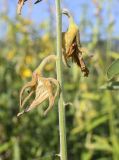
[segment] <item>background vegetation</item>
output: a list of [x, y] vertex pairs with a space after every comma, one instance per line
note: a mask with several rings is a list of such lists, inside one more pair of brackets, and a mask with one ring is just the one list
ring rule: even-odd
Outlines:
[[[119, 92], [106, 89], [101, 89], [101, 86], [107, 83], [106, 71], [111, 61], [119, 57], [118, 38], [117, 34], [115, 39], [114, 29], [116, 22], [116, 17], [113, 15], [112, 10], [113, 2], [104, 0], [100, 1], [93, 0], [89, 2], [95, 7], [94, 20], [87, 16], [90, 15], [90, 9], [86, 1], [76, 10], [81, 9], [81, 14], [76, 14], [76, 17], [80, 18], [80, 22], [79, 26], [81, 33], [82, 45], [87, 48], [88, 52], [84, 55], [90, 70], [90, 74], [88, 78], [84, 78], [81, 73], [79, 68], [73, 64], [70, 70], [65, 67], [63, 76], [64, 80], [65, 98], [65, 102], [70, 102], [73, 104], [66, 107], [67, 136], [68, 148], [68, 160], [119, 160], [119, 113], [118, 115], [119, 110], [118, 106], [119, 100]], [[47, 117], [42, 117], [43, 108], [45, 108], [47, 104], [43, 104], [42, 106], [18, 119], [16, 116], [19, 108], [19, 91], [24, 83], [29, 80], [32, 72], [38, 65], [41, 61], [41, 59], [50, 54], [55, 52], [55, 35], [54, 31], [55, 27], [54, 18], [55, 18], [54, 13], [51, 8], [49, 8], [49, 18], [36, 25], [29, 17], [25, 18], [17, 16], [11, 17], [5, 4], [4, 10], [0, 10], [0, 38], [0, 116], [0, 160], [58, 160], [59, 147], [58, 114], [57, 105], [54, 106], [53, 111], [49, 113]], [[56, 76], [52, 71], [53, 66], [51, 64], [46, 67], [46, 76]], [[94, 54], [93, 58], [89, 59], [87, 55]], [[103, 16], [103, 12], [107, 12], [106, 16]], [[47, 2], [50, 7], [53, 5]], [[105, 3], [108, 4], [105, 8]]]

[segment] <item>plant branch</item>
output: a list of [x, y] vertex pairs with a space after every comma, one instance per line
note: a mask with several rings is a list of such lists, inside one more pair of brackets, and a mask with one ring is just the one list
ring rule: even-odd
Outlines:
[[42, 75], [44, 69], [47, 64], [48, 63], [52, 61], [53, 63], [53, 61], [56, 62], [57, 58], [57, 56], [55, 55], [50, 55], [46, 57], [45, 57], [40, 64], [36, 69], [34, 72], [34, 73], [38, 73], [38, 74]]
[[56, 2], [56, 17], [57, 33], [57, 58], [58, 56], [57, 63], [57, 79], [60, 83], [61, 89], [62, 91], [60, 95], [58, 104], [59, 114], [59, 124], [60, 140], [60, 156], [61, 160], [67, 160], [67, 149], [66, 136], [66, 132], [65, 115], [65, 108], [63, 98], [63, 88], [62, 71], [62, 24], [61, 15], [60, 0], [55, 0]]

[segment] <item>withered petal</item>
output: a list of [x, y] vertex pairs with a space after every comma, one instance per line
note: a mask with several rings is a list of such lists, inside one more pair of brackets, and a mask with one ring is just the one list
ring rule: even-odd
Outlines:
[[42, 1], [43, 0], [38, 0], [33, 4], [36, 4]]
[[24, 0], [19, 0], [18, 2], [17, 9], [17, 13], [20, 14], [21, 14], [21, 11], [24, 4]]
[[34, 91], [31, 91], [28, 96], [24, 99], [20, 107], [20, 108], [24, 108], [23, 107], [30, 97], [33, 95]]
[[22, 105], [22, 97], [25, 90], [25, 89], [29, 88], [33, 89], [36, 85], [37, 83], [36, 79], [31, 79], [33, 80], [25, 84], [22, 88], [20, 92], [20, 109]]

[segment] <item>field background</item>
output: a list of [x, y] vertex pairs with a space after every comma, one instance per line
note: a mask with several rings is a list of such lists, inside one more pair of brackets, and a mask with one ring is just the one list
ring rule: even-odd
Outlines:
[[[43, 110], [47, 107], [47, 103], [42, 104], [36, 109], [18, 119], [16, 116], [19, 110], [19, 93], [21, 88], [25, 82], [29, 81], [33, 70], [36, 68], [43, 58], [50, 54], [55, 53], [56, 46], [55, 17], [55, 7], [54, 0], [45, 0], [33, 6], [33, 1], [26, 2], [21, 16], [16, 15], [16, 10], [17, 0], [1, 0], [0, 3], [0, 160], [58, 160], [59, 146], [58, 112], [57, 101], [51, 113], [49, 113], [47, 117], [42, 117]], [[84, 55], [87, 64], [90, 70], [90, 74], [88, 78], [84, 78], [79, 68], [74, 63], [70, 69], [64, 68], [63, 73], [65, 96], [65, 103], [72, 103], [66, 107], [67, 138], [68, 146], [68, 160], [119, 160], [119, 91], [114, 91], [106, 89], [101, 89], [103, 85], [109, 83], [106, 74], [107, 69], [111, 62], [119, 57], [119, 0], [62, 0], [62, 6], [69, 9], [73, 15], [76, 22], [79, 26], [82, 45], [87, 51]], [[53, 71], [54, 67], [51, 63], [46, 67], [45, 74], [46, 77], [51, 76], [56, 78], [56, 73]], [[68, 19], [63, 16], [63, 31], [67, 29], [68, 25]], [[93, 55], [93, 58], [88, 58], [88, 55]]]

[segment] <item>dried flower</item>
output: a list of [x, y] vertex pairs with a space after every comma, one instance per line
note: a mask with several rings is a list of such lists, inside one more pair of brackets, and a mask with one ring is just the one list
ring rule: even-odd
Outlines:
[[69, 27], [67, 31], [62, 33], [62, 42], [64, 59], [66, 61], [64, 61], [66, 65], [70, 67], [68, 63], [68, 59], [71, 58], [72, 58], [72, 62], [73, 60], [81, 69], [81, 70], [84, 74], [84, 76], [88, 76], [89, 72], [88, 68], [86, 66], [82, 56], [82, 49], [80, 41], [79, 31], [78, 27], [75, 23], [71, 15], [67, 10], [63, 10], [62, 13], [68, 16], [69, 20]]
[[[30, 105], [17, 115], [18, 116], [22, 115], [23, 113], [28, 112], [33, 109], [35, 108], [47, 99], [49, 100], [49, 106], [44, 113], [45, 116], [49, 111], [50, 111], [54, 104], [54, 102], [59, 92], [60, 86], [59, 87], [59, 83], [56, 79], [52, 78], [45, 78], [42, 76], [42, 72], [44, 67], [48, 61], [55, 60], [56, 60], [56, 56], [55, 55], [51, 55], [47, 57], [46, 57], [33, 73], [32, 78], [32, 80], [26, 84], [25, 84], [21, 90], [20, 95], [20, 108], [22, 109], [26, 103], [30, 99], [33, 94], [35, 94], [35, 97], [30, 104]], [[24, 98], [24, 93], [27, 88], [30, 88], [28, 95], [25, 97]], [[56, 90], [54, 95], [53, 91], [54, 93], [54, 86], [56, 86]]]
[[[18, 1], [17, 12], [19, 14], [21, 14], [21, 11], [24, 4], [24, 2], [28, 1], [26, 0], [20, 0]], [[42, 1], [43, 0], [38, 0], [33, 4], [36, 4]]]
[[19, 14], [21, 14], [21, 11], [24, 4], [24, 0], [20, 0], [18, 1], [17, 12]]

